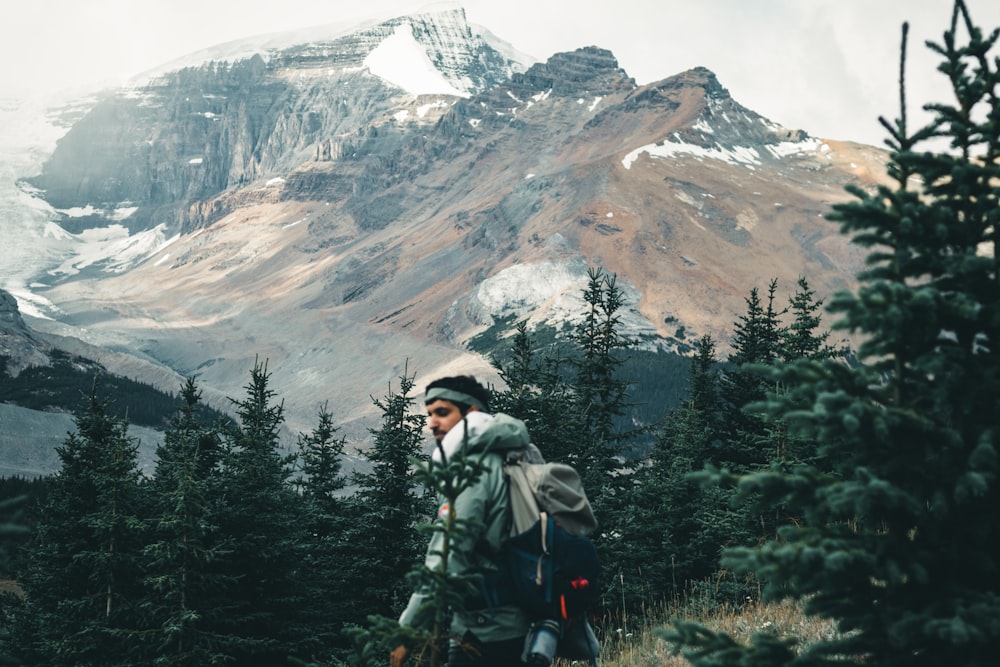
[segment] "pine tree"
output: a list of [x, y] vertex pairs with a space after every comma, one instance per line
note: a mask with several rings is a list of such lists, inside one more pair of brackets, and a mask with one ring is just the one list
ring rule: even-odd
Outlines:
[[[996, 417], [1000, 392], [1000, 270], [997, 245], [1000, 222], [1000, 60], [988, 56], [1000, 37], [1000, 28], [986, 35], [973, 24], [964, 2], [957, 0], [950, 28], [932, 49], [944, 59], [939, 70], [951, 81], [955, 103], [930, 105], [935, 120], [912, 133], [908, 126], [901, 74], [901, 114], [893, 123], [885, 122], [893, 152], [889, 172], [896, 185], [869, 192], [851, 188], [857, 200], [837, 206], [831, 216], [859, 244], [872, 250], [857, 293], [836, 295], [828, 309], [841, 315], [842, 327], [862, 335], [858, 367], [827, 359], [800, 361], [772, 374], [787, 390], [771, 398], [768, 409], [803, 437], [816, 440], [819, 457], [834, 464], [830, 472], [816, 465], [782, 473], [760, 473], [740, 480], [740, 486], [796, 508], [803, 521], [781, 529], [781, 540], [727, 555], [727, 565], [761, 574], [767, 599], [789, 596], [803, 600], [810, 614], [836, 619], [843, 635], [815, 644], [797, 657], [785, 641], [761, 636], [751, 648], [739, 648], [729, 638], [681, 623], [673, 638], [700, 647], [694, 665], [830, 665], [854, 662], [891, 667], [919, 667], [951, 664], [975, 667], [995, 664], [1000, 630], [1000, 569], [996, 567], [997, 508], [1000, 503], [1000, 435]], [[918, 150], [925, 140], [947, 137], [951, 147], [942, 153]], [[904, 24], [902, 69], [905, 65], [907, 28]]]
[[619, 376], [623, 361], [622, 352], [635, 345], [623, 335], [619, 312], [626, 302], [615, 276], [593, 268], [588, 270], [588, 283], [583, 293], [586, 308], [583, 319], [571, 336], [578, 355], [570, 361], [576, 373], [571, 385], [573, 392], [576, 446], [568, 462], [580, 471], [582, 480], [600, 521], [602, 512], [602, 496], [613, 493], [613, 488], [621, 479], [617, 473], [626, 463], [622, 451], [627, 435], [619, 431], [617, 420], [624, 414], [628, 404], [628, 380]]
[[210, 492], [219, 475], [220, 440], [216, 431], [203, 425], [198, 416], [201, 394], [193, 377], [189, 378], [181, 389], [182, 407], [173, 418], [156, 453], [155, 472], [147, 491], [153, 495], [154, 512], [151, 521], [151, 539], [145, 550], [146, 609], [150, 629], [136, 634], [136, 639], [148, 646], [147, 660], [149, 664], [179, 666], [215, 664], [226, 659], [225, 642], [220, 642], [211, 629], [228, 611], [224, 607], [227, 593], [238, 581], [236, 576], [214, 573], [215, 564], [231, 550], [231, 544], [220, 536]]
[[822, 319], [820, 312], [824, 301], [815, 299], [815, 292], [811, 290], [805, 277], [799, 277], [795, 294], [790, 298], [788, 310], [793, 316], [791, 324], [780, 330], [781, 346], [781, 356], [784, 361], [793, 361], [799, 359], [817, 359], [835, 356], [838, 352], [828, 344], [829, 332], [818, 332]]
[[399, 612], [412, 590], [404, 581], [414, 563], [422, 560], [425, 543], [417, 528], [418, 524], [426, 522], [433, 512], [433, 500], [425, 495], [416, 475], [415, 460], [421, 460], [426, 416], [415, 409], [415, 400], [410, 394], [415, 384], [414, 376], [404, 373], [399, 379], [399, 390], [371, 400], [383, 412], [380, 427], [370, 430], [373, 440], [371, 448], [360, 453], [371, 465], [371, 471], [355, 473], [354, 481], [357, 486], [352, 513], [355, 518], [347, 536], [354, 549], [354, 594], [362, 617], [372, 614], [389, 616]]
[[718, 556], [730, 533], [726, 522], [718, 520], [718, 514], [729, 507], [718, 489], [704, 489], [688, 478], [691, 473], [702, 469], [712, 458], [712, 449], [717, 446], [720, 413], [716, 376], [715, 343], [709, 335], [699, 340], [689, 371], [687, 400], [669, 416], [666, 425], [657, 436], [650, 458], [650, 465], [639, 470], [630, 513], [622, 518], [618, 529], [624, 532], [622, 541], [629, 546], [630, 557], [628, 562], [637, 565], [633, 578], [639, 585], [630, 587], [638, 602], [647, 603], [666, 599], [677, 599], [695, 582], [715, 573], [718, 568]]
[[524, 421], [533, 440], [548, 461], [567, 462], [572, 461], [579, 445], [576, 403], [572, 389], [561, 373], [566, 361], [557, 356], [547, 355], [539, 356], [525, 322], [519, 322], [513, 335], [510, 361], [505, 364], [494, 359], [494, 365], [506, 386], [505, 390], [492, 390], [491, 405], [496, 412], [504, 412]]
[[231, 551], [218, 559], [214, 575], [237, 579], [239, 584], [229, 589], [226, 601], [227, 613], [213, 624], [212, 628], [227, 645], [227, 653], [240, 665], [273, 665], [296, 653], [304, 636], [303, 595], [298, 569], [302, 559], [302, 502], [291, 483], [291, 459], [280, 451], [279, 430], [284, 421], [283, 403], [274, 403], [275, 394], [269, 387], [270, 376], [266, 364], [258, 361], [252, 369], [244, 400], [231, 399], [239, 422], [224, 430], [224, 463], [217, 488], [213, 490], [221, 537], [231, 545]]
[[735, 324], [733, 350], [728, 359], [728, 367], [720, 380], [720, 392], [723, 404], [725, 430], [720, 440], [721, 445], [716, 451], [715, 465], [737, 471], [746, 472], [766, 463], [770, 458], [768, 429], [760, 415], [746, 408], [754, 403], [763, 400], [769, 387], [756, 371], [754, 367], [774, 364], [781, 356], [779, 313], [775, 310], [774, 305], [777, 282], [773, 279], [769, 285], [767, 304], [762, 303], [757, 288], [753, 288], [746, 299], [747, 311]]
[[20, 580], [28, 598], [19, 621], [19, 636], [27, 641], [16, 649], [23, 664], [66, 665], [123, 665], [133, 663], [132, 647], [122, 639], [122, 633], [135, 627], [140, 597], [139, 556], [142, 538], [139, 496], [139, 474], [136, 461], [137, 444], [128, 434], [128, 423], [110, 413], [108, 402], [100, 398], [96, 380], [84, 408], [75, 419], [76, 429], [57, 450], [61, 463], [60, 472], [53, 478], [44, 510], [40, 513], [34, 543], [29, 547], [28, 570]]
[[338, 651], [346, 651], [349, 646], [342, 634], [345, 625], [363, 620], [364, 614], [359, 615], [353, 596], [344, 592], [354, 590], [349, 564], [356, 555], [347, 533], [355, 517], [348, 510], [348, 500], [342, 495], [348, 481], [342, 471], [345, 437], [338, 437], [333, 418], [325, 404], [318, 412], [317, 425], [313, 431], [299, 436], [299, 456], [303, 478], [298, 482], [304, 505], [305, 554], [302, 567], [306, 592], [304, 605], [309, 611], [311, 629], [303, 639], [303, 650], [312, 660], [328, 660]]

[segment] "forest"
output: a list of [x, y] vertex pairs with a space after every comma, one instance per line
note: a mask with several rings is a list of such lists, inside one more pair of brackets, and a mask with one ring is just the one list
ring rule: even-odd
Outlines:
[[[415, 375], [403, 375], [394, 391], [376, 399], [382, 424], [371, 432], [371, 448], [362, 452], [370, 471], [344, 474], [344, 442], [328, 409], [320, 410], [313, 432], [301, 434], [292, 456], [279, 441], [283, 402], [267, 386], [272, 372], [262, 360], [250, 371], [245, 396], [231, 399], [238, 419], [224, 419], [203, 410], [195, 377], [182, 386], [150, 479], [139, 474], [127, 423], [95, 382], [75, 419], [76, 429], [58, 449], [62, 468], [56, 476], [38, 481], [6, 480], [7, 498], [29, 495], [34, 502], [23, 510], [33, 534], [19, 539], [6, 578], [16, 579], [25, 597], [6, 597], [7, 651], [21, 664], [59, 664], [56, 656], [67, 655], [67, 664], [210, 664], [221, 661], [272, 666], [290, 658], [321, 664], [347, 659], [354, 648], [349, 630], [374, 615], [392, 617], [408, 594], [406, 575], [421, 559], [426, 539], [420, 529], [437, 505], [419, 482], [413, 460], [421, 456], [427, 437]], [[706, 464], [749, 471], [775, 457], [758, 443], [765, 435], [764, 420], [733, 417], [743, 403], [764, 397], [765, 384], [739, 371], [718, 375], [714, 341], [703, 337], [690, 368], [690, 399], [663, 425], [623, 431], [617, 426], [630, 409], [630, 382], [622, 372], [633, 346], [621, 333], [616, 313], [625, 305], [613, 276], [595, 267], [583, 292], [588, 308], [582, 323], [555, 352], [540, 355], [525, 323], [517, 323], [498, 369], [507, 387], [493, 390], [493, 408], [521, 417], [548, 459], [570, 463], [580, 470], [601, 525], [612, 526], [597, 541], [607, 571], [603, 605], [633, 609], [673, 596], [714, 574], [724, 545], [752, 545], [772, 535], [775, 522], [764, 524], [756, 513], [725, 509], [727, 492], [704, 493], [676, 473], [697, 471]], [[774, 280], [763, 298], [753, 289], [738, 323], [732, 364], [834, 356], [820, 331], [820, 305], [803, 278], [786, 306], [778, 307]], [[736, 601], [752, 591], [748, 582], [728, 579], [715, 594]], [[652, 454], [637, 455], [630, 444], [653, 439]]]
[[[935, 49], [952, 84], [954, 102], [929, 105], [936, 115], [927, 127], [909, 128], [902, 75], [900, 116], [884, 122], [894, 187], [851, 188], [854, 200], [834, 206], [827, 218], [870, 253], [857, 290], [818, 301], [804, 276], [792, 287], [770, 282], [749, 291], [723, 360], [710, 336], [693, 343], [683, 396], [660, 422], [630, 418], [637, 398], [626, 370], [635, 346], [622, 332], [617, 315], [625, 305], [614, 275], [593, 267], [582, 290], [586, 311], [558, 348], [540, 344], [523, 322], [514, 322], [505, 349], [492, 356], [504, 386], [493, 388], [492, 408], [522, 419], [547, 459], [571, 464], [580, 472], [601, 528], [595, 540], [602, 565], [602, 597], [592, 619], [598, 634], [616, 632], [615, 620], [696, 590], [701, 601], [800, 600], [807, 614], [835, 620], [840, 633], [810, 646], [763, 632], [744, 645], [692, 622], [674, 622], [658, 633], [695, 666], [994, 665], [1000, 632], [1000, 569], [997, 565], [1000, 365], [995, 347], [1000, 335], [1000, 261], [995, 248], [1000, 227], [1000, 59], [990, 55], [1000, 31], [983, 34], [958, 0], [951, 25]], [[60, 473], [38, 483], [8, 480], [0, 507], [0, 573], [14, 581], [0, 597], [0, 657], [16, 665], [383, 665], [401, 635], [394, 622], [419, 576], [436, 481], [421, 466], [426, 438], [421, 386], [431, 380], [406, 370], [385, 395], [371, 399], [380, 412], [361, 471], [347, 475], [334, 406], [320, 409], [313, 431], [300, 434], [294, 456], [278, 440], [283, 401], [269, 387], [272, 370], [258, 359], [240, 396], [231, 398], [235, 419], [217, 420], [201, 409], [197, 377], [182, 386], [151, 476], [139, 474], [127, 424], [95, 386], [76, 415], [76, 427], [59, 449]], [[850, 351], [832, 348], [824, 315], [861, 343]], [[925, 142], [945, 138], [948, 150], [922, 150]]]

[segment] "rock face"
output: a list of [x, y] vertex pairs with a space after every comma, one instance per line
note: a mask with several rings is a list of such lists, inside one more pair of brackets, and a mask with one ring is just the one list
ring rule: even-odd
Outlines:
[[[6, 357], [6, 373], [15, 376], [24, 368], [33, 365], [46, 365], [50, 362], [47, 353], [50, 347], [36, 339], [23, 320], [15, 298], [9, 293], [0, 288], [0, 357]], [[0, 368], [0, 377], [5, 373]]]
[[507, 79], [519, 65], [504, 58], [483, 40], [473, 36], [461, 9], [396, 19], [333, 40], [297, 46], [235, 62], [214, 62], [169, 73], [138, 89], [108, 93], [63, 137], [41, 175], [31, 182], [46, 192], [46, 199], [57, 209], [92, 207], [96, 214], [65, 221], [71, 231], [100, 225], [123, 209], [139, 209], [123, 221], [133, 232], [164, 224], [170, 229], [193, 229], [217, 220], [222, 210], [204, 207], [201, 203], [229, 189], [268, 181], [311, 159], [332, 159], [347, 150], [340, 145], [355, 135], [365, 136], [374, 119], [382, 123], [409, 93], [371, 72], [365, 61], [385, 42], [399, 33], [416, 47], [456, 92], [472, 95]]
[[4, 290], [0, 289], [0, 331], [7, 333], [26, 333], [27, 329], [19, 310], [16, 299], [9, 293]]
[[[863, 257], [823, 217], [833, 203], [848, 199], [843, 186], [875, 187], [887, 156], [878, 149], [811, 137], [806, 131], [785, 129], [737, 103], [712, 72], [699, 67], [638, 87], [608, 51], [590, 45], [519, 70], [450, 13], [400, 18], [327, 42], [303, 45], [229, 64], [212, 64], [164, 75], [145, 88], [109, 96], [68, 132], [37, 181], [56, 208], [91, 205], [102, 211], [77, 225], [108, 225], [110, 210], [139, 209], [124, 221], [136, 237], [160, 222], [171, 229], [140, 255], [91, 268], [44, 289], [44, 297], [61, 308], [58, 322], [37, 325], [123, 351], [182, 375], [196, 374], [212, 393], [237, 396], [256, 357], [269, 359], [293, 430], [306, 431], [324, 401], [358, 424], [372, 411], [367, 396], [381, 396], [402, 372], [419, 372], [419, 382], [449, 371], [485, 372], [485, 360], [465, 350], [467, 340], [504, 316], [559, 323], [574, 316], [589, 265], [614, 273], [630, 298], [624, 320], [647, 347], [686, 352], [698, 336], [711, 333], [722, 353], [750, 289], [778, 279], [781, 300], [804, 275], [820, 299], [852, 284]], [[380, 49], [415, 44], [436, 73], [437, 93], [408, 88]]]

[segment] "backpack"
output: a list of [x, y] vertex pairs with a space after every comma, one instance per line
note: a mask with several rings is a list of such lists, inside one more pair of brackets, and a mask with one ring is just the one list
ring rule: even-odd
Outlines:
[[514, 604], [524, 609], [539, 628], [544, 620], [559, 627], [557, 654], [565, 658], [594, 660], [599, 648], [587, 621], [587, 612], [597, 606], [600, 593], [600, 566], [595, 547], [590, 537], [597, 530], [597, 522], [577, 472], [572, 466], [558, 463], [546, 463], [535, 445], [507, 453], [503, 469], [507, 476], [511, 519], [510, 536], [503, 542], [497, 559], [498, 569], [486, 574], [480, 587], [480, 606], [492, 607], [505, 604]]
[[538, 454], [523, 450], [508, 455], [503, 468], [509, 481], [509, 497], [511, 512], [511, 536], [502, 544], [500, 554], [502, 591], [499, 596], [519, 605], [535, 618], [568, 620], [581, 617], [597, 604], [600, 592], [600, 567], [595, 547], [590, 537], [597, 529], [597, 522], [577, 472], [572, 466], [559, 463], [545, 463]]

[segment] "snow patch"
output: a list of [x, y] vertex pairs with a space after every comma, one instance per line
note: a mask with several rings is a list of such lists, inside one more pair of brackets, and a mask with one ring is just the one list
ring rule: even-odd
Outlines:
[[44, 226], [42, 234], [43, 238], [51, 238], [60, 241], [66, 241], [72, 239], [72, 235], [55, 222], [47, 222]]
[[[652, 157], [668, 158], [680, 155], [690, 155], [700, 160], [707, 159], [717, 160], [735, 165], [742, 165], [752, 169], [762, 163], [762, 157], [757, 148], [750, 146], [737, 146], [726, 148], [717, 145], [712, 147], [701, 146], [682, 141], [677, 134], [673, 134], [675, 141], [667, 141], [657, 144], [649, 144], [638, 148], [626, 154], [621, 163], [627, 170], [644, 153]], [[811, 138], [801, 141], [790, 141], [764, 145], [763, 149], [779, 160], [794, 155], [822, 151], [823, 145], [821, 141]], [[706, 128], [700, 128], [704, 133]]]
[[797, 154], [815, 152], [821, 149], [822, 142], [816, 139], [809, 138], [805, 140], [794, 142], [789, 141], [767, 145], [764, 147], [776, 157], [781, 158]]
[[112, 221], [119, 222], [125, 220], [133, 215], [138, 209], [138, 207], [120, 207], [105, 213], [105, 217]]
[[384, 40], [365, 58], [364, 63], [371, 73], [393, 84], [414, 95], [425, 94], [443, 94], [469, 98], [469, 93], [456, 88], [434, 67], [423, 48], [414, 37], [412, 27], [407, 23], [397, 25], [395, 32]]
[[85, 217], [95, 215], [99, 212], [94, 206], [89, 204], [84, 207], [73, 207], [65, 209], [54, 209], [59, 213], [67, 217], [72, 218]]
[[[57, 306], [44, 297], [27, 290], [15, 287], [8, 287], [7, 290], [17, 301], [19, 311], [24, 315], [40, 319], [45, 319], [49, 320], [53, 319], [49, 314], [58, 314], [62, 312]], [[32, 286], [41, 287], [46, 286], [37, 283]]]
[[49, 275], [74, 275], [86, 268], [96, 265], [103, 265], [105, 271], [113, 273], [123, 273], [136, 263], [156, 254], [176, 241], [180, 235], [167, 239], [164, 234], [165, 225], [161, 224], [152, 229], [140, 232], [132, 236], [126, 228], [120, 225], [85, 230], [74, 237], [79, 243], [76, 253], [56, 268], [49, 271]]
[[736, 147], [729, 149], [719, 147], [709, 148], [684, 142], [665, 142], [661, 144], [650, 144], [631, 151], [622, 160], [622, 164], [626, 169], [630, 169], [632, 164], [643, 152], [653, 157], [668, 158], [680, 155], [690, 155], [698, 159], [713, 159], [736, 165], [743, 165], [751, 168], [761, 163], [760, 155], [756, 149], [751, 147]]
[[699, 118], [699, 119], [692, 127], [692, 129], [708, 134], [714, 134], [715, 132], [714, 128], [706, 122], [703, 118]]
[[445, 100], [439, 100], [433, 103], [425, 104], [419, 106], [416, 111], [418, 117], [423, 118], [431, 109], [442, 108], [447, 108], [449, 105]]
[[[481, 324], [490, 324], [496, 319], [512, 314], [518, 317], [534, 313], [539, 319], [578, 323], [586, 311], [583, 294], [588, 282], [588, 267], [584, 260], [578, 257], [559, 261], [552, 260], [531, 264], [517, 264], [503, 270], [479, 284], [470, 295], [469, 314]], [[620, 278], [616, 284], [622, 291], [626, 305], [620, 311], [622, 329], [632, 336], [655, 336], [655, 327], [638, 312], [637, 307], [642, 295], [630, 284]]]

